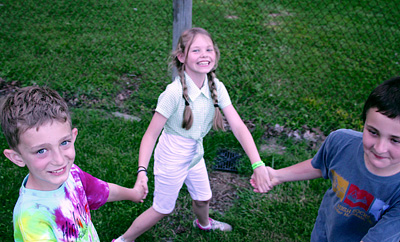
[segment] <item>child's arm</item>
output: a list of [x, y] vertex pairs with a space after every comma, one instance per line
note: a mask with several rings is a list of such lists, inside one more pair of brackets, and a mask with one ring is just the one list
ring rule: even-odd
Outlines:
[[[271, 181], [273, 185], [277, 185], [282, 183], [285, 182], [293, 181], [308, 180], [314, 179], [322, 177], [322, 173], [321, 170], [314, 168], [311, 163], [312, 159], [307, 160], [288, 167], [277, 170], [271, 169], [273, 168], [267, 168], [269, 169]], [[272, 176], [271, 178], [271, 174], [272, 172]]]
[[[234, 105], [229, 105], [222, 110], [229, 124], [230, 125], [235, 136], [240, 143], [250, 160], [252, 164], [256, 162], [261, 161], [257, 148], [255, 144], [252, 136], [250, 132], [246, 126], [243, 122], [233, 106]], [[265, 166], [261, 166], [253, 170], [254, 172], [252, 176], [254, 181], [257, 185], [259, 192], [268, 192], [272, 187], [270, 183], [269, 175], [267, 170]]]
[[[321, 170], [314, 168], [311, 163], [312, 158], [308, 160], [304, 161], [288, 167], [277, 170], [270, 167], [267, 167], [269, 173], [271, 188], [282, 183], [292, 181], [308, 180], [322, 177], [322, 173]], [[260, 192], [255, 182], [252, 177], [251, 183], [254, 188], [254, 192]]]
[[[152, 155], [153, 150], [158, 137], [160, 134], [168, 118], [163, 117], [159, 112], [155, 112], [151, 121], [142, 139], [139, 151], [139, 157], [138, 166], [145, 167], [147, 170], [149, 163], [150, 159]], [[146, 195], [148, 192], [148, 188], [147, 183], [148, 179], [145, 172], [139, 172], [135, 185], [135, 188], [137, 185], [141, 185], [145, 191]]]
[[119, 201], [124, 200], [129, 200], [135, 202], [143, 202], [143, 199], [145, 199], [147, 195], [147, 192], [145, 191], [143, 186], [135, 184], [135, 188], [128, 188], [117, 185], [112, 183], [108, 183], [109, 187], [109, 196], [107, 200], [107, 202]]

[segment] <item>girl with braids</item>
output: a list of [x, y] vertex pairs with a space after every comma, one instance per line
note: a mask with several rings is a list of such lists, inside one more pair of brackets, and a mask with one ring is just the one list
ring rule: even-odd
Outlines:
[[155, 113], [141, 142], [139, 156], [138, 176], [135, 183], [144, 184], [147, 192], [147, 169], [157, 138], [160, 137], [154, 153], [154, 167], [155, 187], [153, 205], [136, 219], [126, 233], [120, 237], [120, 241], [132, 241], [173, 211], [180, 190], [185, 183], [193, 200], [192, 204], [194, 213], [198, 219], [193, 221], [193, 227], [209, 231], [213, 230], [229, 231], [233, 228], [229, 224], [215, 220], [209, 217], [209, 205], [212, 195], [206, 167], [204, 159], [203, 138], [212, 127], [217, 130], [224, 130], [221, 108], [233, 132], [248, 156], [254, 168], [253, 180], [257, 185], [257, 191], [267, 192], [270, 188], [268, 173], [260, 157], [253, 139], [249, 131], [232, 105], [229, 95], [223, 83], [216, 78], [215, 73], [220, 53], [211, 36], [206, 30], [199, 28], [194, 28], [184, 31], [178, 42], [176, 50], [172, 54], [172, 65], [177, 68], [178, 74], [176, 78], [159, 97]]

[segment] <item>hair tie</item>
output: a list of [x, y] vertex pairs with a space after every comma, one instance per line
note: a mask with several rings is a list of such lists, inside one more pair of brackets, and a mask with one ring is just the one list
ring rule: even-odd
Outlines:
[[184, 95], [183, 97], [185, 101], [185, 106], [189, 106], [190, 105], [188, 101]]
[[214, 108], [215, 106], [216, 108], [220, 106], [218, 104], [214, 104]]

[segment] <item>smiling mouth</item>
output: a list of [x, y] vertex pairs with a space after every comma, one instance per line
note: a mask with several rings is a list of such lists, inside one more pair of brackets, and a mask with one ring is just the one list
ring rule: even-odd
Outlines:
[[63, 172], [65, 169], [65, 167], [62, 168], [54, 171], [50, 171], [49, 173], [57, 174]]
[[201, 61], [203, 62], [198, 62], [198, 65], [205, 66], [207, 66], [211, 63], [208, 61]]
[[378, 159], [385, 159], [386, 157], [381, 156], [374, 153], [371, 153]]

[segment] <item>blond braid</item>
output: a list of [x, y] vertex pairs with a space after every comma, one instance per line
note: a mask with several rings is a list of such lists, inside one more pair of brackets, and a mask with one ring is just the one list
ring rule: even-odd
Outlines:
[[183, 115], [182, 128], [184, 128], [188, 131], [191, 127], [193, 123], [193, 116], [192, 111], [190, 107], [189, 102], [188, 90], [184, 74], [183, 70], [180, 70], [179, 73], [180, 78], [182, 86], [183, 92], [183, 97], [185, 101], [185, 107]]
[[214, 71], [211, 71], [211, 72], [207, 74], [208, 78], [208, 83], [211, 94], [213, 101], [215, 109], [215, 113], [213, 121], [213, 128], [216, 130], [220, 130], [225, 131], [224, 125], [223, 123], [223, 119], [218, 103], [218, 95], [215, 84], [214, 79], [215, 79], [215, 75]]

